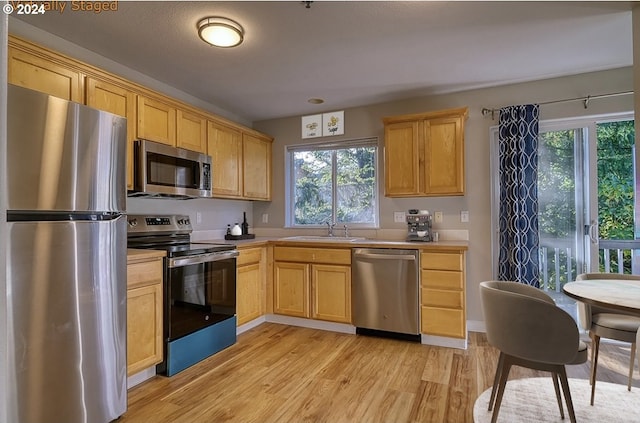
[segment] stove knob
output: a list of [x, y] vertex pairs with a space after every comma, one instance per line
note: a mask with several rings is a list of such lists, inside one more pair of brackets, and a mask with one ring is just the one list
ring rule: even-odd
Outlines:
[[128, 222], [129, 226], [133, 227], [137, 226], [137, 219], [133, 218], [131, 219], [129, 219]]

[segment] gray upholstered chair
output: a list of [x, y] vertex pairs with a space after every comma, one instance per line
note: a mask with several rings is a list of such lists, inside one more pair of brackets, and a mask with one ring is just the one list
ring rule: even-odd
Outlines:
[[[609, 309], [593, 306], [578, 301], [578, 314], [580, 325], [584, 330], [588, 330], [592, 341], [591, 358], [591, 371], [590, 382], [592, 387], [590, 405], [594, 404], [596, 376], [600, 338], [606, 338], [631, 343], [630, 361], [628, 381], [628, 390], [631, 390], [636, 348], [636, 337], [640, 324], [640, 317]], [[615, 279], [622, 280], [640, 280], [640, 275], [635, 275], [608, 273], [585, 273], [577, 276], [575, 280], [602, 279], [611, 279], [613, 284]]]
[[587, 349], [585, 344], [580, 341], [578, 328], [572, 317], [563, 310], [557, 307], [551, 297], [534, 287], [514, 282], [496, 281], [485, 281], [480, 284], [481, 301], [485, 322], [488, 343], [500, 350], [500, 354], [488, 408], [490, 412], [493, 407], [492, 423], [496, 422], [509, 373], [511, 366], [515, 365], [538, 370], [551, 372], [561, 417], [564, 418], [564, 414], [558, 379], [562, 385], [568, 413], [572, 423], [576, 421], [566, 373], [565, 365], [585, 363], [587, 359]]

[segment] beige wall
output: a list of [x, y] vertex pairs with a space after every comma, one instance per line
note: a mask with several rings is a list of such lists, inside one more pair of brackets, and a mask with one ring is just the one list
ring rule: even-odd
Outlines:
[[[379, 138], [379, 146], [383, 146], [383, 129], [381, 117], [401, 114], [423, 112], [469, 106], [469, 116], [465, 127], [466, 195], [462, 197], [396, 199], [384, 197], [382, 183], [380, 187], [380, 222], [383, 229], [404, 229], [406, 225], [393, 222], [393, 212], [415, 208], [444, 212], [443, 224], [434, 225], [435, 229], [467, 229], [469, 233], [469, 250], [467, 264], [467, 286], [468, 320], [478, 322], [483, 321], [479, 301], [478, 282], [492, 278], [491, 223], [491, 184], [489, 135], [490, 127], [496, 125], [498, 121], [481, 115], [482, 107], [494, 108], [508, 105], [555, 100], [633, 90], [633, 72], [631, 67], [621, 69], [471, 91], [412, 99], [373, 105], [345, 110], [345, 136], [335, 137], [336, 140], [375, 136]], [[271, 203], [255, 203], [253, 211], [257, 227], [269, 227], [282, 228], [284, 224], [284, 158], [286, 145], [305, 142], [301, 138], [301, 116], [295, 117], [255, 122], [254, 127], [275, 137], [273, 148], [273, 194]], [[633, 110], [633, 96], [621, 96], [612, 98], [592, 100], [586, 111], [580, 101], [567, 103], [541, 106], [541, 120], [578, 116], [593, 115]], [[469, 210], [470, 223], [461, 223], [459, 217], [460, 210]], [[264, 212], [269, 214], [269, 224], [262, 224], [259, 219]], [[383, 182], [383, 167], [379, 166], [379, 178]], [[318, 109], [318, 113], [330, 111], [334, 109]]]

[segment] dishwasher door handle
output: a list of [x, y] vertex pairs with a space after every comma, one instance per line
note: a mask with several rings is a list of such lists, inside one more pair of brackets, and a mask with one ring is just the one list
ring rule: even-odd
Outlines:
[[355, 253], [354, 256], [360, 258], [380, 259], [383, 260], [400, 260], [415, 261], [417, 256], [411, 255], [396, 255], [388, 254], [366, 253]]

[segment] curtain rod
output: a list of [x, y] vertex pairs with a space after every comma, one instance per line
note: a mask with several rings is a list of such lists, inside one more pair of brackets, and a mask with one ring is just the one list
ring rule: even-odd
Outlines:
[[[580, 97], [567, 99], [558, 100], [536, 103], [542, 105], [561, 103], [576, 101], [582, 101], [585, 109], [589, 108], [588, 107], [589, 100], [595, 99], [613, 97], [625, 95], [629, 95], [634, 94], [634, 91], [626, 91], [622, 92], [613, 93], [594, 95], [592, 96], [588, 95], [584, 97]], [[491, 108], [482, 108], [481, 112], [484, 117], [490, 114], [492, 119], [495, 119], [495, 113], [499, 111], [499, 109]]]

